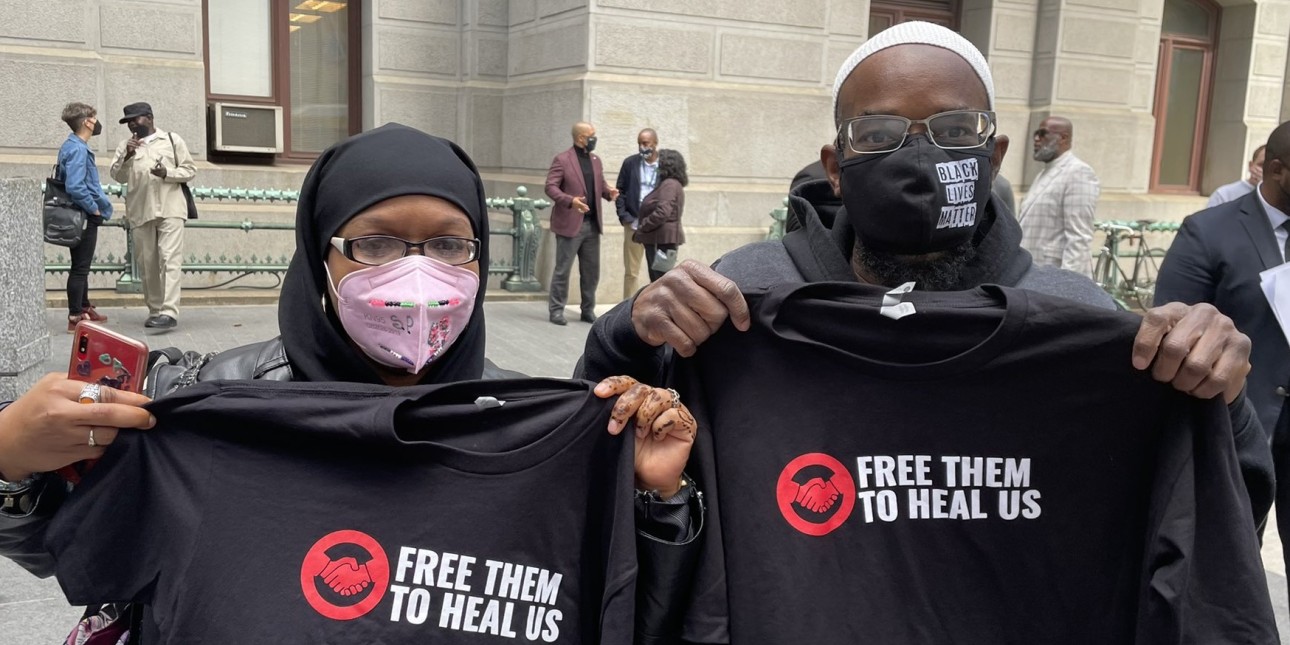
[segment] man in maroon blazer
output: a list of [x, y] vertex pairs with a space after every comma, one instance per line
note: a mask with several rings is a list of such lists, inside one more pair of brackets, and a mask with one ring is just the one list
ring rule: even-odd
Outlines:
[[545, 192], [552, 200], [551, 229], [556, 237], [556, 257], [554, 273], [549, 290], [550, 323], [563, 326], [567, 324], [564, 314], [570, 273], [575, 255], [579, 261], [582, 322], [594, 322], [595, 294], [599, 278], [600, 240], [603, 230], [601, 200], [612, 202], [618, 197], [618, 190], [609, 186], [605, 180], [600, 158], [592, 153], [596, 143], [596, 129], [591, 123], [579, 122], [572, 127], [573, 146], [555, 156], [548, 171]]

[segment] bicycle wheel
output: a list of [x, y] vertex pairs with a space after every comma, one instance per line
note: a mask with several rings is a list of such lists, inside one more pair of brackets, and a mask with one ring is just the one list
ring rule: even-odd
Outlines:
[[1144, 246], [1136, 257], [1133, 273], [1132, 288], [1134, 298], [1142, 309], [1150, 308], [1153, 304], [1155, 286], [1160, 264], [1165, 255], [1166, 251], [1162, 249], [1147, 248], [1144, 241]]
[[1109, 293], [1113, 293], [1116, 287], [1116, 272], [1117, 268], [1112, 258], [1110, 253], [1106, 248], [1102, 248], [1098, 253], [1092, 275], [1095, 281], [1100, 288]]

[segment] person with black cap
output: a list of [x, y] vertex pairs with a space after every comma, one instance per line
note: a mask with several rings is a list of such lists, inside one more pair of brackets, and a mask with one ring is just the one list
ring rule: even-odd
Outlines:
[[129, 185], [125, 198], [127, 223], [133, 231], [135, 257], [143, 283], [144, 300], [149, 312], [145, 327], [167, 330], [177, 325], [180, 290], [184, 225], [188, 215], [187, 203], [180, 185], [191, 181], [196, 174], [196, 166], [183, 137], [155, 128], [151, 104], [139, 102], [127, 105], [119, 122], [128, 126], [133, 135], [118, 145], [110, 173], [115, 181]]
[[[485, 272], [489, 258], [489, 228], [482, 181], [470, 157], [453, 143], [398, 124], [389, 124], [338, 143], [320, 156], [305, 179], [296, 215], [297, 250], [286, 273], [279, 306], [280, 337], [223, 352], [185, 375], [196, 381], [253, 380], [415, 386], [521, 376], [498, 368], [485, 358]], [[54, 563], [42, 543], [50, 521], [64, 499], [66, 487], [53, 471], [80, 460], [100, 458], [122, 428], [151, 428], [157, 421], [145, 407], [148, 397], [103, 386], [87, 393], [85, 384], [51, 373], [15, 402], [0, 405], [0, 553], [36, 575], [51, 575]], [[673, 392], [640, 384], [627, 377], [612, 377], [598, 384], [593, 392], [602, 399], [618, 396], [607, 427], [611, 435], [635, 426], [635, 472], [638, 491], [636, 527], [650, 536], [639, 540], [642, 549], [697, 537], [702, 516], [697, 494], [681, 473], [697, 430], [694, 419]], [[436, 320], [428, 344], [418, 338], [406, 343], [373, 320], [374, 308], [387, 307], [390, 301], [412, 313], [421, 312], [412, 303], [432, 300]], [[157, 382], [155, 369], [148, 389], [158, 398], [174, 388]], [[690, 513], [684, 534], [675, 533], [674, 513]], [[649, 615], [650, 595], [645, 592], [637, 617]]]

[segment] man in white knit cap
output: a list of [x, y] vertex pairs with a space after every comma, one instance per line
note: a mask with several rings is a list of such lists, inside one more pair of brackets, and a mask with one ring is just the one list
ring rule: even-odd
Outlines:
[[[845, 204], [831, 225], [824, 224], [801, 193], [817, 182], [809, 182], [790, 193], [790, 205], [803, 227], [779, 241], [758, 242], [729, 252], [710, 268], [688, 260], [603, 316], [593, 326], [577, 375], [592, 379], [627, 373], [644, 382], [660, 383], [676, 353], [686, 357], [728, 321], [740, 331], [750, 328], [749, 309], [740, 289], [762, 289], [778, 285], [846, 281], [894, 287], [913, 281], [917, 289], [935, 291], [965, 290], [989, 283], [1018, 287], [1112, 309], [1115, 303], [1085, 276], [1035, 264], [1020, 246], [1021, 232], [1015, 219], [993, 206], [990, 185], [1008, 149], [1008, 137], [996, 133], [994, 87], [989, 66], [977, 48], [953, 31], [926, 22], [898, 24], [868, 40], [847, 59], [836, 76], [832, 115], [838, 130], [834, 143], [820, 150], [828, 187]], [[1134, 344], [1132, 366], [1201, 399], [1224, 395], [1231, 407], [1241, 465], [1256, 516], [1265, 516], [1272, 498], [1271, 459], [1264, 436], [1242, 393], [1249, 357], [1249, 340], [1212, 307], [1173, 304], [1148, 311]], [[721, 642], [721, 625], [687, 627], [687, 636], [701, 642]], [[937, 166], [974, 168], [956, 180], [955, 190], [948, 190]], [[687, 548], [678, 544], [676, 560], [687, 562]]]

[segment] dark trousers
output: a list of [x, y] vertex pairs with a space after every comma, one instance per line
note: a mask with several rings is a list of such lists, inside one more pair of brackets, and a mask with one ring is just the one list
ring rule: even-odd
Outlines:
[[657, 252], [661, 250], [665, 252], [669, 250], [674, 250], [678, 248], [678, 244], [661, 244], [657, 245], [645, 244], [645, 259], [648, 272], [651, 283], [659, 279], [666, 271], [656, 271], [653, 267], [653, 263], [656, 256]]
[[67, 287], [68, 309], [69, 317], [81, 315], [86, 307], [91, 306], [88, 297], [88, 276], [96, 246], [97, 238], [98, 218], [87, 217], [87, 223], [80, 244], [70, 249], [70, 269], [68, 274]]
[[593, 313], [595, 302], [595, 294], [599, 279], [600, 247], [601, 236], [591, 219], [585, 217], [577, 237], [566, 237], [556, 234], [556, 254], [554, 271], [549, 291], [549, 309], [552, 314], [562, 313], [567, 302], [568, 285], [573, 262], [576, 256], [579, 264], [581, 303], [581, 310], [584, 314]]

